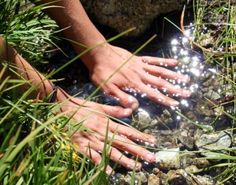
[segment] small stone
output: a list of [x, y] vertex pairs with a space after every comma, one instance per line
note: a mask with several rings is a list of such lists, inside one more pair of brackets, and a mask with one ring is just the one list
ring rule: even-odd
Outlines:
[[148, 185], [160, 185], [160, 178], [157, 176], [153, 174], [150, 174], [148, 178]]
[[148, 181], [146, 176], [143, 172], [139, 172], [135, 174], [135, 180], [136, 178], [138, 182], [142, 184], [144, 183], [148, 183], [146, 182]]
[[175, 148], [171, 149], [167, 149], [163, 151], [160, 151], [155, 154], [156, 156], [156, 163], [158, 163], [159, 167], [159, 168], [167, 170], [170, 169], [175, 169], [180, 168], [179, 150], [179, 149], [180, 148]]
[[166, 182], [170, 185], [186, 185], [187, 183], [187, 181], [185, 177], [187, 176], [187, 172], [186, 172], [183, 170], [178, 170], [174, 171], [172, 170], [168, 172], [167, 175], [168, 176], [167, 181], [169, 182]]
[[188, 132], [190, 131], [184, 130], [180, 133], [180, 136], [178, 138], [180, 142], [186, 149], [187, 146], [187, 149], [193, 149], [194, 147], [194, 140], [192, 136], [191, 138], [191, 133]]
[[134, 124], [136, 124], [136, 126], [143, 128], [147, 127], [148, 126], [149, 126], [152, 121], [152, 120], [148, 112], [143, 109], [139, 108], [138, 111], [137, 115], [135, 116], [136, 118], [136, 120]]
[[185, 170], [186, 172], [191, 173], [198, 173], [200, 170], [196, 167], [198, 166], [192, 165], [191, 165], [185, 168]]
[[216, 100], [221, 98], [221, 95], [216, 91], [212, 89], [213, 90], [207, 90], [209, 91], [205, 94], [203, 95], [206, 96], [208, 98], [210, 98], [212, 100]]

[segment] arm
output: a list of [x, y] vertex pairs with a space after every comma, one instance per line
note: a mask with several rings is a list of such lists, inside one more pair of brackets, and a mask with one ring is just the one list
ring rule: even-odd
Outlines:
[[18, 71], [17, 72], [32, 85], [36, 87], [37, 87], [40, 99], [41, 98], [43, 98], [52, 93], [53, 89], [53, 84], [48, 80], [41, 74], [36, 70], [20, 55], [10, 46], [8, 45], [2, 37], [0, 37], [0, 58], [1, 58], [12, 64], [16, 67]]
[[[54, 8], [47, 9], [47, 13], [56, 21], [61, 28], [65, 28], [64, 33], [67, 38], [76, 42], [80, 43], [88, 48], [96, 46], [96, 45], [104, 43], [104, 45], [100, 46], [101, 47], [106, 47], [106, 40], [103, 36], [97, 29], [94, 25], [90, 20], [85, 11], [80, 1], [78, 0], [61, 0], [54, 3], [52, 3], [58, 7]], [[74, 48], [78, 53], [82, 52], [85, 48], [78, 45], [74, 44]], [[100, 47], [94, 49], [90, 52], [90, 56], [94, 53], [100, 49], [98, 48]], [[42, 0], [43, 3], [49, 3], [53, 0]], [[84, 56], [84, 60], [86, 60], [85, 58]]]
[[[84, 132], [78, 131], [71, 136], [71, 142], [78, 146], [78, 150], [93, 160], [95, 164], [99, 164], [103, 160], [99, 151], [103, 151], [106, 134], [108, 134], [108, 138], [112, 142], [112, 146], [110, 149], [109, 157], [114, 161], [126, 167], [131, 169], [135, 168], [140, 169], [141, 165], [140, 163], [128, 158], [122, 154], [119, 150], [127, 151], [135, 156], [140, 157], [149, 162], [155, 162], [155, 155], [140, 146], [135, 144], [132, 140], [143, 140], [144, 142], [155, 143], [155, 138], [150, 135], [142, 133], [134, 129], [114, 122], [107, 117], [106, 114], [123, 117], [131, 114], [130, 110], [125, 112], [119, 107], [98, 104], [93, 102], [85, 102], [83, 100], [76, 98], [70, 96], [61, 89], [58, 88], [56, 100], [59, 102], [60, 110], [69, 116], [73, 113], [73, 119], [79, 123], [83, 124], [87, 128], [89, 128], [91, 132]], [[30, 84], [35, 86], [41, 98], [45, 97], [51, 93], [53, 89], [53, 84], [35, 69], [21, 56], [0, 37], [0, 57], [16, 66], [20, 75], [24, 78], [29, 81]], [[107, 173], [111, 173], [112, 169], [108, 165], [107, 169]], [[109, 124], [109, 129], [106, 133], [108, 122]]]
[[[65, 35], [70, 39], [85, 45], [88, 47], [93, 47], [104, 42], [104, 44], [92, 50], [81, 58], [89, 70], [91, 80], [97, 85], [103, 85], [101, 86], [105, 93], [117, 97], [123, 107], [132, 109], [133, 110], [138, 107], [138, 102], [134, 97], [129, 95], [122, 90], [127, 89], [132, 89], [147, 96], [147, 97], [155, 102], [168, 106], [177, 106], [179, 103], [172, 98], [172, 94], [177, 94], [182, 97], [190, 97], [190, 91], [181, 89], [170, 83], [166, 79], [180, 80], [186, 83], [190, 80], [187, 76], [174, 72], [165, 68], [165, 66], [175, 66], [178, 62], [172, 59], [166, 59], [154, 57], [142, 56], [134, 56], [128, 51], [121, 48], [110, 45], [109, 43], [105, 43], [105, 39], [92, 23], [89, 19], [79, 0], [61, 0], [54, 5], [61, 6], [60, 8], [52, 8], [47, 10], [50, 16], [57, 21], [61, 28], [68, 28], [65, 31]], [[78, 52], [84, 51], [82, 47], [74, 45], [75, 50]], [[160, 91], [167, 92], [170, 96], [164, 94]], [[41, 0], [45, 3], [51, 0]]]

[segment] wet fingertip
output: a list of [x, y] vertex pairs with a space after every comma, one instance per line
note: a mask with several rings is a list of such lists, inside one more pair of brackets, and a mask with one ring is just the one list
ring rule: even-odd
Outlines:
[[137, 170], [141, 170], [142, 166], [142, 164], [138, 162], [133, 162], [127, 166], [128, 168]]
[[172, 101], [170, 104], [170, 106], [174, 106], [174, 107], [179, 105], [179, 102], [177, 101]]
[[149, 141], [150, 142], [154, 144], [157, 142], [156, 138], [154, 137], [152, 137], [148, 139]]
[[139, 104], [137, 100], [132, 96], [129, 96], [128, 98], [128, 102], [131, 109], [134, 110], [138, 108]]
[[187, 90], [186, 89], [184, 93], [186, 97], [190, 97], [191, 96], [191, 92]]
[[130, 116], [132, 113], [132, 109], [130, 108], [125, 108], [123, 114], [124, 112], [124, 116]]
[[113, 169], [109, 166], [107, 166], [106, 171], [107, 174], [109, 175], [113, 175], [114, 173]]
[[171, 64], [169, 64], [175, 66], [180, 62], [178, 60], [174, 59], [168, 59], [171, 60]]
[[184, 83], [185, 82], [187, 83], [191, 80], [189, 76], [185, 75]]
[[150, 162], [155, 162], [156, 160], [155, 154], [150, 152], [150, 154], [149, 152], [146, 156], [147, 161]]

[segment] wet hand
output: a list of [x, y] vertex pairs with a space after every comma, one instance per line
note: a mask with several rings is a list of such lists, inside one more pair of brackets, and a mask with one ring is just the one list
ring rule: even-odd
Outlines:
[[[84, 103], [84, 100], [72, 97], [68, 95], [61, 90], [58, 94], [58, 99], [61, 103], [61, 111], [62, 111], [69, 115], [73, 114], [73, 118], [79, 123], [83, 124], [84, 127], [88, 129], [88, 131], [78, 131], [72, 135], [71, 139], [72, 143], [76, 145], [79, 151], [90, 158], [95, 164], [99, 164], [102, 160], [101, 153], [104, 149], [106, 134], [107, 132], [107, 143], [112, 145], [107, 152], [110, 159], [130, 169], [137, 169], [137, 170], [141, 168], [141, 164], [138, 162], [125, 156], [121, 151], [129, 153], [146, 161], [151, 162], [155, 162], [155, 155], [144, 148], [136, 144], [134, 141], [139, 140], [150, 143], [155, 143], [155, 139], [153, 136], [140, 132], [133, 128], [119, 124], [113, 121], [106, 116], [106, 114], [118, 114], [122, 117], [123, 116], [121, 107], [116, 107], [98, 104], [93, 102], [88, 102]], [[109, 165], [106, 170], [109, 175], [112, 171], [112, 168]]]
[[[136, 56], [130, 57], [133, 55], [126, 50], [115, 46], [108, 45], [102, 49], [98, 50], [92, 57], [85, 58], [85, 63], [89, 69], [91, 78], [94, 83], [101, 86], [105, 93], [117, 97], [123, 107], [135, 109], [138, 107], [138, 103], [136, 99], [132, 96], [127, 94], [124, 90], [129, 89], [133, 90], [146, 96], [150, 99], [158, 103], [168, 106], [177, 106], [178, 102], [174, 99], [172, 95], [183, 97], [190, 97], [190, 92], [186, 90], [180, 88], [170, 83], [165, 79], [170, 79], [180, 81], [186, 84], [189, 80], [189, 77], [175, 72], [165, 68], [165, 67], [170, 66], [175, 66], [179, 63], [176, 60], [145, 56]], [[104, 82], [110, 77], [111, 77], [105, 84]], [[168, 93], [168, 96], [162, 93]], [[111, 75], [115, 72], [114, 76]], [[123, 66], [120, 68], [121, 64]]]

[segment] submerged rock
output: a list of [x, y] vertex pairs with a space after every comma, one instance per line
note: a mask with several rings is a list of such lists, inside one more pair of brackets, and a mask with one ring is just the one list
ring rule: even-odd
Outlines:
[[150, 174], [148, 178], [148, 185], [160, 185], [160, 177], [156, 176], [158, 175]]
[[156, 155], [156, 162], [159, 166], [159, 168], [167, 170], [165, 169], [176, 169], [180, 168], [180, 157], [179, 152], [180, 152], [179, 148], [175, 148], [173, 149], [169, 149], [157, 152], [155, 155]]
[[175, 0], [157, 0], [153, 1], [147, 0], [130, 0], [126, 1], [114, 0], [81, 0], [81, 1], [90, 17], [99, 23], [113, 28], [118, 32], [122, 32], [134, 27], [137, 28], [128, 34], [133, 35], [138, 35], [144, 32], [151, 24], [156, 17], [161, 14], [170, 12], [174, 10], [178, 10], [182, 8], [183, 4], [186, 1], [182, 0], [177, 1]]
[[229, 148], [232, 144], [232, 139], [229, 132], [223, 131], [218, 132], [209, 134], [204, 134], [199, 137], [196, 141], [196, 147], [200, 150], [220, 150], [225, 148]]
[[211, 177], [207, 176], [201, 176], [199, 175], [195, 176], [194, 174], [186, 172], [185, 170], [181, 169], [179, 170], [173, 171], [169, 171], [167, 175], [168, 177], [168, 181], [166, 182], [170, 185], [214, 185], [215, 183]]

